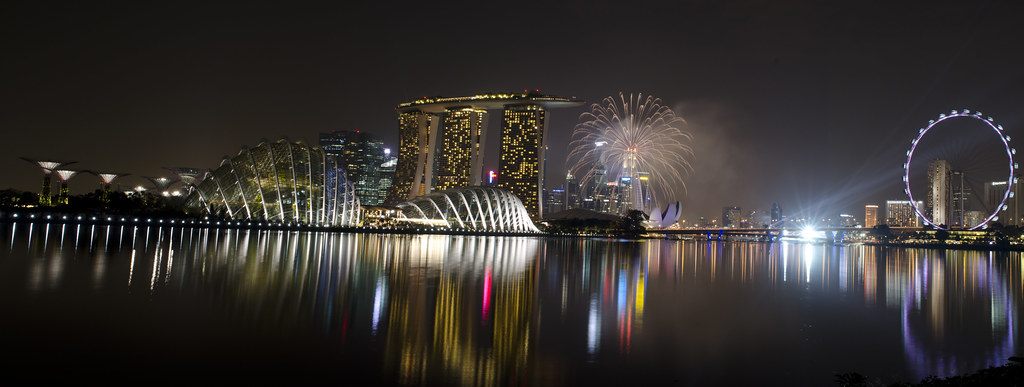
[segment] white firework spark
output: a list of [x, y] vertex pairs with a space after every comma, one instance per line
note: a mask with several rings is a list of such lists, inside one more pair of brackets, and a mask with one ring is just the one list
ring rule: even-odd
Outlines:
[[[658, 98], [639, 94], [626, 96], [620, 92], [618, 101], [612, 96], [603, 99], [601, 103], [591, 105], [591, 110], [580, 115], [580, 121], [575, 127], [569, 147], [570, 152], [568, 158], [569, 171], [583, 183], [583, 191], [591, 193], [602, 188], [603, 184], [595, 181], [603, 170], [605, 179], [616, 183], [630, 181], [629, 189], [624, 191], [622, 200], [632, 209], [649, 210], [645, 204], [647, 196], [651, 197], [655, 203], [664, 204], [678, 200], [677, 189], [686, 190], [684, 176], [693, 172], [691, 161], [694, 157], [691, 134], [681, 129], [687, 123]], [[639, 183], [642, 177], [646, 177], [646, 187]]]

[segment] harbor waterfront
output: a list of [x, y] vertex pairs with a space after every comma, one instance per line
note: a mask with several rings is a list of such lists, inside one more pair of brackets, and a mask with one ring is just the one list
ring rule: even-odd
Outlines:
[[208, 226], [67, 223], [6, 220], [0, 223], [0, 306], [5, 311], [0, 327], [9, 358], [2, 366], [9, 380], [35, 381], [88, 379], [209, 382], [338, 380], [397, 385], [622, 385], [626, 384], [687, 385], [830, 385], [839, 373], [855, 372], [890, 382], [956, 375], [1002, 364], [1022, 351], [1020, 302], [1024, 299], [1024, 260], [1020, 252], [959, 250], [786, 242], [640, 240], [520, 236], [425, 235], [213, 228]]

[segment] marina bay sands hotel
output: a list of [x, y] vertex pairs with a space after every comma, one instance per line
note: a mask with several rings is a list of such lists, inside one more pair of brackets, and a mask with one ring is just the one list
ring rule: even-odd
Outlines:
[[393, 181], [385, 203], [392, 204], [436, 191], [482, 184], [484, 150], [488, 133], [488, 110], [502, 109], [502, 122], [497, 186], [508, 190], [520, 198], [533, 220], [542, 218], [542, 200], [548, 120], [547, 110], [554, 108], [582, 106], [584, 102], [569, 98], [531, 93], [517, 94], [487, 94], [459, 97], [439, 97], [418, 99], [398, 106], [399, 139], [398, 160]]

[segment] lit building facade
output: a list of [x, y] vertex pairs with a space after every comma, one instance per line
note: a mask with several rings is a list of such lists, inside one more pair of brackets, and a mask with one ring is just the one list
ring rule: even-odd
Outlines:
[[432, 185], [432, 190], [445, 190], [454, 188], [481, 185], [481, 179], [483, 171], [482, 145], [485, 141], [487, 116], [486, 110], [469, 107], [456, 107], [446, 109], [442, 116], [441, 129], [436, 146], [434, 164], [435, 168], [434, 181]]
[[928, 185], [927, 196], [925, 202], [925, 212], [931, 222], [937, 225], [946, 225], [951, 224], [951, 201], [952, 197], [951, 193], [952, 167], [948, 161], [936, 159], [929, 164], [927, 173]]
[[356, 194], [360, 200], [361, 204], [373, 206], [383, 204], [393, 176], [384, 165], [391, 158], [390, 149], [385, 147], [383, 142], [371, 134], [361, 131], [335, 131], [328, 133], [320, 133], [320, 146], [327, 155], [335, 157], [342, 168], [346, 170], [348, 180], [354, 185]]
[[542, 153], [547, 123], [546, 111], [543, 107], [533, 104], [520, 104], [505, 107], [503, 114], [503, 123], [501, 139], [501, 152], [499, 156], [499, 177], [497, 186], [510, 191], [521, 199], [532, 219], [539, 219], [543, 214], [541, 203], [544, 174], [544, 158]]
[[[920, 227], [922, 224], [921, 218], [917, 214], [911, 202], [906, 200], [888, 200], [886, 203], [886, 224], [893, 227]], [[923, 205], [922, 201], [916, 201], [919, 208]]]
[[433, 178], [433, 149], [430, 145], [436, 143], [436, 137], [437, 127], [440, 120], [436, 115], [416, 109], [412, 109], [398, 112], [399, 131], [399, 145], [393, 181], [385, 199], [385, 204], [395, 204], [429, 192], [428, 186]]
[[580, 106], [584, 103], [570, 98], [543, 95], [535, 93], [510, 94], [489, 94], [450, 98], [444, 97], [426, 98], [399, 105], [397, 109], [399, 124], [399, 149], [395, 175], [385, 203], [394, 204], [435, 191], [482, 184], [488, 110], [502, 109], [501, 144], [496, 186], [508, 190], [521, 199], [532, 219], [537, 220], [543, 215], [544, 159], [548, 112], [552, 108]]
[[878, 205], [865, 205], [864, 228], [870, 228], [875, 227], [878, 223]]
[[[1007, 225], [1018, 225], [1023, 224], [1019, 209], [1018, 198], [1020, 194], [1018, 183], [1012, 183], [1013, 186], [1010, 192], [1010, 197], [1007, 198], [1004, 204], [1006, 207], [1005, 211], [1000, 209], [998, 222]], [[986, 217], [998, 208], [1007, 192], [1007, 181], [996, 181], [984, 184], [984, 203], [988, 213]]]

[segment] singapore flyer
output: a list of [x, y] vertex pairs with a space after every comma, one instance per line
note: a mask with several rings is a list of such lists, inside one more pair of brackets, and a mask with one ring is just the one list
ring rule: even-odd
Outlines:
[[903, 179], [906, 192], [915, 211], [925, 223], [938, 229], [974, 230], [987, 228], [992, 222], [1015, 220], [1019, 216], [1014, 192], [1017, 181], [1015, 174], [1018, 166], [1014, 159], [1015, 149], [1010, 146], [1010, 137], [994, 119], [979, 112], [965, 109], [941, 114], [919, 130], [906, 154]]

